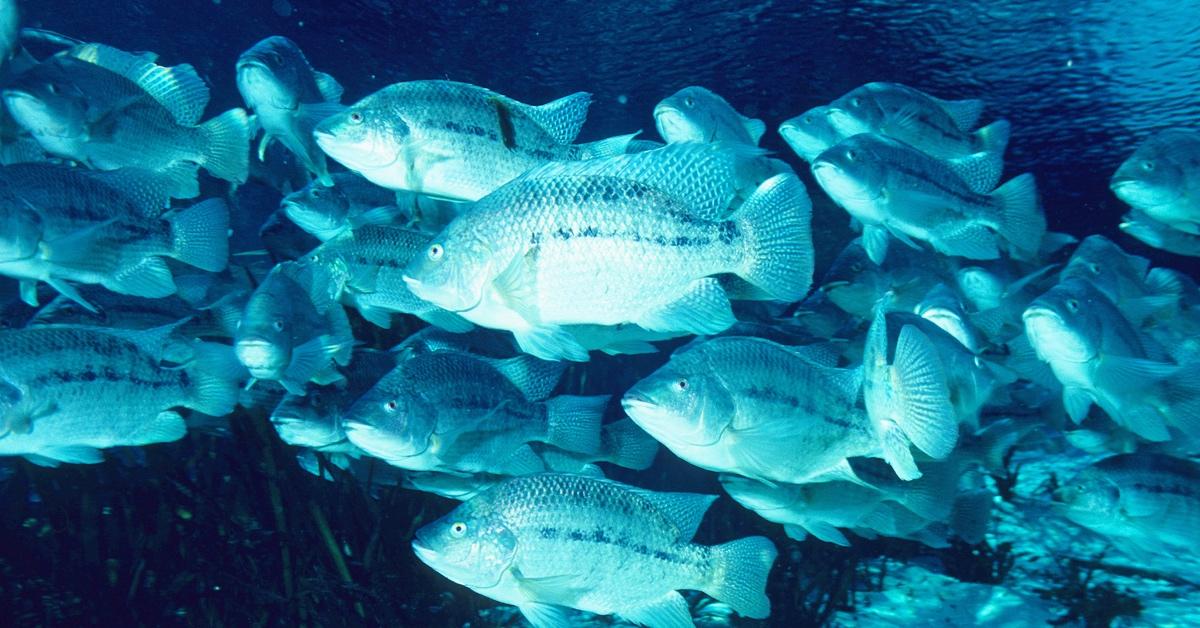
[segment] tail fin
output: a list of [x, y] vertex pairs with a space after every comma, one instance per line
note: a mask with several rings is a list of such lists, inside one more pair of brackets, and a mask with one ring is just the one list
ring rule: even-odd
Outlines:
[[734, 219], [746, 234], [745, 266], [737, 275], [781, 301], [792, 302], [801, 300], [807, 293], [812, 281], [814, 263], [811, 228], [811, 203], [803, 183], [794, 175], [781, 174], [772, 177], [763, 183], [741, 207]]
[[997, 154], [1002, 158], [1005, 151], [1011, 135], [1011, 124], [1006, 120], [998, 120], [974, 132], [979, 150]]
[[712, 547], [713, 567], [709, 582], [699, 588], [707, 594], [728, 605], [745, 617], [762, 619], [770, 616], [770, 603], [765, 593], [767, 579], [778, 552], [773, 543], [765, 537], [755, 536], [740, 539]]
[[237, 404], [240, 387], [238, 381], [246, 371], [240, 364], [230, 346], [213, 343], [196, 343], [192, 346], [194, 356], [189, 368], [192, 383], [191, 400], [186, 406], [211, 416], [221, 416], [231, 413]]
[[1025, 173], [1010, 180], [990, 194], [1000, 211], [998, 232], [1010, 244], [1010, 248], [1023, 253], [1029, 258], [1037, 253], [1046, 230], [1046, 221], [1039, 204], [1035, 180], [1032, 174]]
[[219, 272], [225, 269], [228, 260], [229, 216], [228, 206], [222, 199], [213, 198], [184, 209], [168, 219], [172, 227], [172, 257], [192, 266], [211, 272]]
[[659, 443], [640, 428], [632, 419], [626, 418], [604, 426], [601, 433], [601, 448], [606, 460], [618, 466], [635, 470], [645, 470], [651, 466], [659, 450]]
[[199, 126], [203, 134], [205, 151], [203, 161], [204, 168], [217, 177], [236, 183], [244, 183], [248, 175], [251, 132], [249, 119], [244, 109], [234, 108]]
[[547, 411], [548, 431], [547, 442], [564, 450], [587, 454], [600, 453], [600, 432], [603, 415], [609, 399], [608, 395], [587, 397], [573, 396], [561, 396], [550, 399], [545, 403]]

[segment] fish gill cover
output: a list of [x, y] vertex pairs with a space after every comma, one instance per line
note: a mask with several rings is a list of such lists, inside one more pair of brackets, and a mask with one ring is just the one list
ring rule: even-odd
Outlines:
[[1156, 2], [1069, 7], [1014, 0], [970, 7], [955, 3], [642, 3], [130, 2], [0, 2], [0, 268], [6, 292], [0, 346], [0, 614], [15, 625], [788, 625], [1197, 623], [1200, 504], [1200, 295], [1193, 270], [1200, 251], [1200, 44], [1194, 8]]

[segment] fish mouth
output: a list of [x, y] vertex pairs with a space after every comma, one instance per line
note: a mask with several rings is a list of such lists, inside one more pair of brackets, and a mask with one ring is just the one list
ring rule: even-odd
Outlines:
[[645, 395], [630, 391], [624, 396], [621, 401], [622, 406], [626, 413], [630, 415], [630, 410], [653, 410], [658, 406]]
[[260, 379], [266, 379], [273, 375], [278, 369], [282, 367], [285, 361], [275, 345], [267, 340], [259, 338], [245, 338], [236, 343], [235, 352], [239, 360], [250, 372], [253, 377]]
[[824, 284], [820, 287], [821, 290], [827, 292], [838, 288], [845, 287], [851, 285], [851, 282], [846, 280], [838, 280], [836, 281], [831, 281]]
[[426, 545], [422, 538], [422, 534], [419, 530], [411, 543], [413, 550], [418, 559], [430, 567], [434, 567], [434, 563], [437, 556], [437, 552]]

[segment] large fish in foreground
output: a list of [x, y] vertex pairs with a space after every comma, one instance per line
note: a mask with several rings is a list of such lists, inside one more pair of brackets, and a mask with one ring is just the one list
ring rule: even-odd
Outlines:
[[[323, 121], [315, 129], [315, 140], [328, 155], [378, 185], [395, 190], [407, 190], [450, 200], [475, 201], [533, 167], [550, 161], [575, 158], [578, 154], [572, 144], [582, 127], [592, 96], [585, 92], [572, 94], [541, 106], [528, 105], [482, 87], [449, 81], [412, 81], [390, 85], [350, 106], [347, 110]], [[612, 154], [621, 154], [630, 137], [614, 138]], [[593, 156], [606, 153], [600, 149]]]
[[[232, 411], [237, 398], [239, 370], [225, 346], [206, 344], [177, 345], [167, 340], [173, 326], [144, 331], [108, 330], [88, 327], [50, 326], [0, 332], [0, 455], [22, 455], [39, 464], [94, 463], [101, 461], [100, 449], [172, 441], [181, 438], [186, 431], [184, 420], [174, 408], [185, 407], [218, 417]], [[161, 365], [164, 354], [179, 366]]]
[[697, 526], [716, 496], [684, 493], [657, 493], [603, 479], [561, 474], [540, 474], [507, 480], [467, 502], [444, 517], [418, 530], [412, 546], [418, 558], [447, 578], [499, 602], [515, 605], [535, 628], [559, 628], [571, 625], [565, 609], [571, 608], [606, 615], [615, 614], [628, 621], [658, 628], [692, 626], [687, 604], [678, 589], [701, 590], [750, 618], [766, 618], [771, 609], [763, 588], [778, 551], [765, 537], [749, 537], [710, 547], [692, 542]]
[[979, 163], [987, 152], [956, 160], [939, 160], [903, 142], [876, 134], [862, 134], [851, 137], [821, 154], [813, 163], [812, 172], [825, 191], [863, 225], [863, 244], [872, 260], [882, 264], [891, 237], [913, 246], [923, 241], [942, 254], [975, 259], [998, 259], [1003, 244], [1017, 258], [1029, 258], [1037, 254], [1047, 226], [1039, 205], [1033, 175], [1020, 174], [992, 192], [990, 176]]
[[[756, 338], [721, 337], [690, 345], [676, 352], [666, 365], [628, 390], [622, 401], [626, 414], [683, 460], [702, 468], [773, 482], [798, 483], [834, 479], [858, 480], [847, 463], [850, 457], [883, 456], [887, 447], [908, 445], [889, 430], [879, 432], [857, 404], [862, 383], [860, 369], [839, 369], [831, 364], [836, 358], [817, 348], [786, 346]], [[901, 413], [897, 432], [922, 445], [927, 441], [908, 435], [914, 425], [931, 433], [957, 429], [952, 415], [939, 421], [910, 421]], [[920, 475], [914, 467], [892, 462], [898, 476], [907, 480]], [[900, 452], [889, 448], [890, 462], [900, 458]]]
[[[4, 89], [3, 98], [14, 118], [50, 153], [102, 170], [135, 167], [158, 171], [182, 162], [195, 162], [217, 177], [233, 182], [243, 182], [248, 174], [250, 123], [244, 109], [232, 109], [201, 124], [200, 119], [209, 100], [209, 89], [191, 65], [168, 67], [155, 65], [147, 56], [133, 54], [99, 44], [83, 44], [43, 61]], [[198, 182], [193, 178], [177, 187], [172, 194], [178, 198], [190, 198], [199, 195]]]
[[312, 132], [318, 122], [344, 109], [339, 103], [343, 91], [341, 85], [330, 75], [314, 70], [295, 42], [283, 36], [272, 36], [258, 42], [239, 57], [236, 68], [238, 88], [247, 106], [255, 113], [264, 133], [258, 152], [261, 161], [269, 141], [278, 140], [300, 159], [304, 166], [324, 185], [332, 184], [326, 165], [325, 155], [316, 144]]
[[564, 326], [634, 324], [653, 332], [718, 333], [734, 323], [729, 297], [715, 275], [733, 273], [766, 298], [790, 302], [803, 298], [811, 281], [813, 259], [810, 226], [811, 205], [802, 183], [793, 175], [778, 175], [765, 182], [734, 214], [726, 216], [740, 152], [717, 145], [682, 143], [651, 151], [609, 159], [554, 164], [527, 174], [476, 204], [473, 210], [455, 219], [405, 271], [413, 294], [482, 326], [512, 330], [523, 350], [541, 358], [586, 361], [588, 353]]

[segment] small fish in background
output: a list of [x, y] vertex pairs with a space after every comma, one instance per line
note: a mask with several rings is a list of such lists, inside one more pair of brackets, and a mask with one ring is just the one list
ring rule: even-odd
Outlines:
[[[172, 408], [184, 407], [217, 417], [231, 412], [237, 399], [239, 370], [227, 346], [202, 343], [180, 343], [170, 339], [174, 325], [147, 330], [109, 330], [90, 327], [50, 326], [0, 332], [0, 405], [3, 421], [0, 430], [0, 455], [21, 455], [40, 465], [56, 466], [60, 463], [98, 463], [103, 459], [99, 449], [173, 441], [187, 433], [185, 419]], [[163, 368], [164, 359], [178, 366]], [[104, 420], [98, 420], [97, 412], [104, 412]]]
[[[806, 295], [812, 277], [811, 204], [802, 183], [793, 175], [778, 175], [765, 182], [732, 216], [724, 217], [736, 185], [734, 171], [742, 153], [717, 145], [680, 143], [654, 151], [601, 160], [555, 163], [531, 172], [476, 204], [473, 210], [456, 218], [406, 270], [406, 280], [415, 295], [480, 325], [512, 331], [524, 351], [546, 359], [588, 360], [587, 351], [563, 326], [635, 324], [651, 332], [717, 333], [735, 322], [727, 294], [714, 275], [733, 272], [767, 298], [791, 302]], [[678, 176], [688, 170], [713, 176]]]
[[440, 519], [419, 529], [412, 544], [418, 558], [442, 575], [485, 596], [517, 607], [534, 626], [568, 626], [567, 607], [606, 615], [615, 614], [625, 620], [652, 626], [685, 626], [693, 624], [688, 608], [678, 589], [697, 589], [727, 604], [744, 617], [768, 618], [771, 608], [763, 588], [778, 551], [766, 537], [749, 537], [710, 547], [692, 542], [696, 529], [716, 496], [684, 493], [656, 493], [609, 480], [562, 474], [540, 474], [511, 479], [492, 487]]
[[1124, 217], [1118, 226], [1123, 232], [1147, 245], [1172, 253], [1185, 256], [1200, 257], [1200, 236], [1177, 230], [1144, 215], [1135, 210]]
[[[173, 272], [163, 258], [171, 258], [214, 273], [226, 268], [228, 253], [228, 208], [222, 199], [212, 198], [178, 210], [164, 211], [165, 195], [159, 187], [163, 180], [155, 173], [137, 169], [98, 173], [54, 164], [36, 163], [8, 166], [0, 170], [0, 218], [7, 226], [3, 238], [0, 273], [19, 279], [23, 298], [32, 305], [37, 305], [35, 283], [42, 280], [90, 310], [95, 308], [80, 297], [71, 282], [100, 285], [123, 294], [146, 297], [163, 297], [176, 293]], [[177, 169], [190, 174], [195, 169], [184, 166]]]
[[1140, 560], [1152, 560], [1153, 556], [1195, 555], [1196, 551], [1195, 535], [1200, 526], [1200, 466], [1193, 460], [1152, 453], [1132, 453], [1108, 457], [1083, 470], [1059, 488], [1054, 495], [1056, 509], [1073, 522], [1108, 538], [1117, 548]]
[[[857, 456], [881, 456], [894, 441], [885, 441], [858, 403], [863, 382], [861, 369], [834, 367], [837, 355], [822, 347], [789, 347], [758, 338], [720, 337], [696, 342], [676, 351], [665, 365], [632, 387], [621, 400], [626, 413], [644, 430], [685, 461], [708, 470], [732, 473], [766, 482], [800, 483], [833, 479], [857, 481], [846, 461]], [[958, 433], [948, 400], [942, 421], [924, 429]], [[899, 476], [908, 479], [920, 475], [912, 466], [905, 467], [900, 459], [894, 465]], [[903, 422], [900, 429], [910, 429], [910, 422]]]
[[1164, 356], [1151, 355], [1142, 337], [1104, 293], [1082, 279], [1074, 278], [1064, 280], [1032, 303], [1024, 312], [1026, 334], [1039, 359], [1047, 363], [1063, 386], [1063, 400], [1068, 416], [1077, 423], [1086, 417], [1092, 404], [1099, 405], [1113, 421], [1149, 441], [1157, 442], [1170, 440], [1172, 435], [1168, 428], [1178, 429], [1192, 438], [1200, 437], [1200, 369], [1195, 365], [1177, 365]]
[[340, 100], [343, 91], [341, 85], [330, 75], [314, 70], [300, 48], [291, 40], [282, 36], [272, 36], [258, 42], [239, 57], [236, 68], [238, 89], [248, 108], [253, 111], [263, 132], [258, 151], [259, 161], [264, 159], [266, 145], [273, 140], [279, 141], [297, 156], [322, 185], [329, 186], [333, 184], [326, 165], [325, 155], [316, 144], [312, 131], [320, 121], [343, 110]]
[[[10, 113], [49, 153], [101, 170], [135, 167], [161, 171], [182, 162], [196, 163], [217, 177], [236, 183], [246, 181], [249, 164], [250, 121], [243, 109], [232, 109], [201, 124], [200, 119], [209, 100], [209, 88], [189, 64], [163, 68], [153, 62], [153, 56], [130, 53], [100, 44], [81, 44], [39, 63], [3, 89], [3, 97]], [[181, 180], [171, 194], [176, 198], [192, 198], [200, 194], [197, 179]]]
[[336, 367], [349, 364], [354, 340], [346, 313], [335, 297], [336, 293], [328, 272], [318, 265], [293, 262], [284, 262], [274, 267], [247, 301], [240, 325], [235, 336], [236, 356], [249, 371], [253, 380], [263, 379], [279, 381], [290, 394], [304, 395], [306, 383], [328, 384], [343, 379]]
[[470, 330], [473, 326], [459, 315], [444, 310], [414, 295], [403, 278], [403, 269], [416, 256], [424, 253], [431, 240], [430, 234], [392, 225], [363, 225], [327, 241], [306, 255], [301, 261], [323, 267], [333, 282], [333, 291], [343, 303], [355, 307], [366, 320], [382, 328], [391, 328], [391, 316], [396, 313], [411, 314], [450, 331], [461, 332]]
[[[591, 99], [590, 93], [579, 92], [540, 106], [528, 105], [476, 85], [446, 81], [414, 81], [392, 84], [351, 105], [347, 110], [323, 121], [315, 128], [314, 137], [326, 154], [376, 184], [394, 190], [406, 190], [448, 200], [476, 201], [532, 168], [556, 160], [573, 159], [573, 143], [583, 125]], [[614, 137], [609, 150], [588, 149], [590, 156], [622, 154], [632, 136]]]
[[1178, 282], [1165, 268], [1151, 268], [1149, 259], [1128, 253], [1115, 243], [1101, 235], [1091, 235], [1084, 239], [1074, 251], [1060, 274], [1060, 280], [1079, 279], [1088, 283], [1101, 292], [1135, 325], [1140, 327], [1170, 316], [1177, 310], [1180, 296]]
[[454, 351], [436, 351], [407, 358], [359, 398], [343, 419], [350, 441], [366, 452], [399, 467], [411, 470], [512, 475], [544, 471], [545, 465], [528, 443], [539, 442], [582, 454], [597, 454], [600, 450], [601, 423], [608, 396], [561, 396], [546, 398], [562, 370], [551, 364], [546, 368], [530, 365], [528, 355], [497, 361]]
[[863, 225], [863, 244], [873, 262], [884, 262], [890, 237], [915, 247], [922, 241], [944, 255], [986, 260], [999, 258], [1002, 246], [1019, 259], [1036, 256], [1046, 228], [1032, 174], [1018, 175], [993, 191], [991, 185], [996, 176], [978, 163], [990, 155], [981, 153], [956, 160], [939, 160], [895, 139], [875, 134], [860, 134], [845, 140], [819, 156], [812, 164], [813, 174], [827, 194]]
[[1110, 187], [1115, 195], [1135, 210], [1141, 222], [1157, 225], [1192, 236], [1200, 236], [1200, 130], [1188, 128], [1173, 128], [1160, 131], [1145, 140], [1118, 168], [1111, 179]]
[[331, 176], [329, 185], [314, 180], [303, 188], [285, 196], [280, 205], [288, 219], [304, 230], [323, 242], [364, 224], [389, 224], [411, 220], [416, 214], [413, 210], [417, 205], [433, 201], [421, 198], [416, 195], [401, 194], [378, 186], [353, 173], [336, 173]]
[[829, 106], [818, 106], [783, 122], [778, 129], [779, 133], [792, 150], [805, 161], [812, 163], [820, 154], [847, 138], [834, 127], [829, 118]]
[[879, 300], [890, 293], [893, 305], [897, 309], [912, 309], [934, 288], [947, 282], [957, 266], [951, 261], [928, 250], [900, 247], [890, 253], [882, 265], [871, 260], [859, 237], [846, 245], [834, 260], [819, 283], [818, 290], [840, 309], [859, 318], [870, 319]]
[[706, 88], [698, 86], [688, 86], [665, 98], [656, 105], [653, 113], [658, 132], [667, 143], [688, 142], [728, 142], [757, 146], [766, 129], [765, 122], [741, 115], [722, 97]]

